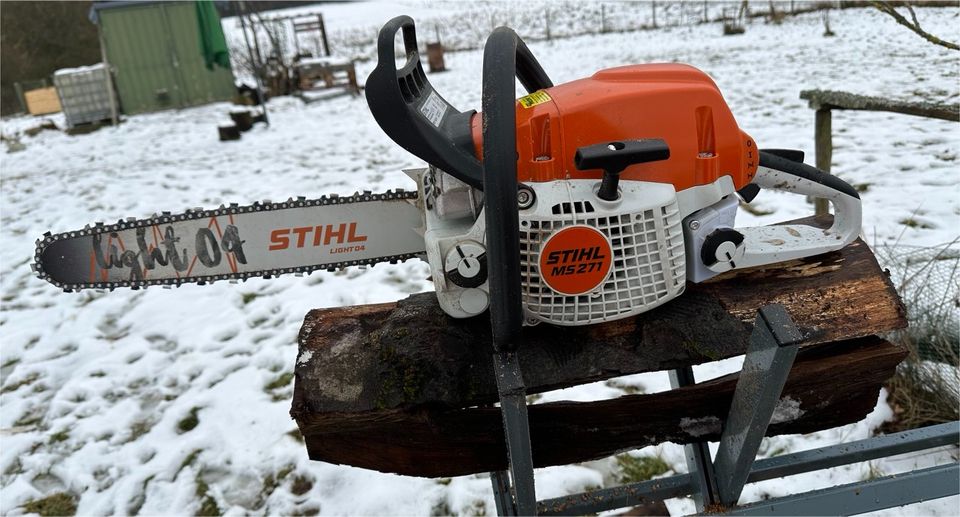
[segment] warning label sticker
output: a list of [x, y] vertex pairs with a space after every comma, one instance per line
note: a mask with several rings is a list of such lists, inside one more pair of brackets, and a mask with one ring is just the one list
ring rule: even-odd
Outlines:
[[563, 228], [550, 236], [543, 245], [539, 259], [540, 277], [552, 290], [565, 295], [579, 295], [593, 292], [603, 284], [610, 273], [612, 262], [612, 249], [609, 241], [605, 235], [592, 227], [581, 225], [576, 225]]
[[431, 92], [427, 99], [420, 108], [421, 114], [435, 126], [439, 127], [446, 112], [448, 106], [439, 96], [435, 91], [431, 91]]
[[518, 101], [524, 108], [529, 108], [552, 100], [550, 96], [545, 91], [541, 90], [532, 93], [520, 98]]

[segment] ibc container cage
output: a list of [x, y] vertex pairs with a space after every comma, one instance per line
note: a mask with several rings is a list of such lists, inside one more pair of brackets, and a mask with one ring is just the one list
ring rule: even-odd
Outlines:
[[67, 125], [72, 128], [77, 125], [100, 121], [111, 118], [111, 106], [108, 86], [106, 81], [110, 80], [107, 69], [103, 63], [90, 66], [59, 70], [55, 72], [53, 77]]

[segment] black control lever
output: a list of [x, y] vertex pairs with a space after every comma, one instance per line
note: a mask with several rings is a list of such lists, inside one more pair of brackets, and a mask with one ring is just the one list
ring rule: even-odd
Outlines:
[[576, 168], [580, 170], [603, 169], [603, 175], [601, 185], [597, 194], [600, 199], [611, 201], [615, 200], [619, 197], [618, 186], [620, 173], [629, 165], [669, 159], [670, 155], [669, 147], [663, 139], [636, 139], [601, 143], [578, 148], [574, 160]]

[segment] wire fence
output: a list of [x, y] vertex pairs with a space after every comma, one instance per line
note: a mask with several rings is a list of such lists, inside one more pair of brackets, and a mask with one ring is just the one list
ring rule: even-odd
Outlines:
[[[783, 16], [840, 7], [840, 2], [817, 0], [774, 0], [752, 5], [741, 0], [660, 0], [643, 2], [609, 1], [533, 0], [525, 2], [507, 2], [496, 0], [478, 0], [465, 7], [462, 2], [441, 1], [430, 4], [449, 14], [418, 17], [417, 24], [421, 45], [431, 42], [441, 42], [447, 51], [468, 50], [481, 48], [492, 29], [503, 25], [511, 27], [527, 41], [560, 39], [583, 35], [646, 30], [669, 27], [680, 27], [727, 21], [735, 23], [778, 22]], [[253, 43], [266, 53], [284, 57], [294, 53], [292, 21], [289, 17], [264, 13], [253, 28]], [[366, 60], [374, 57], [379, 25], [369, 25], [328, 31], [331, 50], [337, 57], [356, 60]], [[233, 54], [246, 53], [235, 18], [227, 22], [228, 38]]]
[[904, 245], [879, 246], [874, 250], [880, 264], [889, 270], [891, 279], [906, 306], [911, 335], [918, 343], [921, 356], [928, 356], [932, 342], [949, 343], [955, 357], [960, 350], [960, 245], [956, 240], [950, 243], [933, 247], [908, 246]]

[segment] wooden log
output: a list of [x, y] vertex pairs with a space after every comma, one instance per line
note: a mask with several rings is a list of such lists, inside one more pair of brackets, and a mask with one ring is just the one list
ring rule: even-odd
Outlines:
[[[782, 303], [807, 339], [805, 346], [885, 332], [906, 326], [905, 311], [894, 289], [865, 243], [859, 240], [840, 251], [796, 261], [729, 274], [706, 283], [689, 285], [686, 294], [654, 310], [629, 319], [582, 327], [557, 327], [545, 324], [524, 329], [519, 359], [529, 394], [634, 373], [662, 370], [712, 361], [744, 353], [757, 309], [767, 303]], [[486, 317], [458, 320], [448, 317], [439, 307], [433, 293], [421, 293], [396, 303], [316, 310], [307, 314], [300, 332], [293, 413], [302, 415], [341, 412], [353, 413], [436, 404], [459, 408], [492, 403], [498, 400], [492, 365], [489, 322]]]
[[[315, 413], [295, 402], [292, 414], [297, 421], [311, 459], [407, 475], [433, 477], [462, 475], [506, 469], [506, 457], [500, 409], [496, 407], [455, 409], [433, 404], [413, 408], [358, 412]], [[668, 441], [679, 443], [718, 439], [730, 404], [738, 373], [663, 393], [632, 395], [595, 402], [559, 402], [531, 405], [529, 411], [534, 464], [539, 467], [586, 461], [608, 456], [620, 451]], [[805, 433], [859, 421], [875, 406], [880, 384], [892, 375], [898, 363], [907, 355], [905, 349], [874, 336], [800, 349], [766, 435]], [[294, 401], [303, 400], [303, 383], [298, 380]]]
[[431, 73], [442, 72], [446, 71], [444, 56], [444, 49], [441, 43], [436, 42], [427, 44], [427, 49], [429, 69]]
[[218, 126], [219, 138], [220, 141], [226, 141], [239, 140], [241, 136], [239, 128], [234, 124], [222, 124]]
[[248, 110], [236, 110], [230, 112], [230, 117], [239, 131], [244, 132], [252, 129], [254, 121], [252, 113]]

